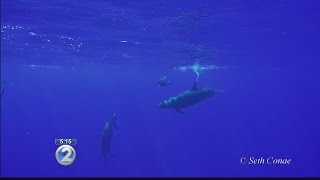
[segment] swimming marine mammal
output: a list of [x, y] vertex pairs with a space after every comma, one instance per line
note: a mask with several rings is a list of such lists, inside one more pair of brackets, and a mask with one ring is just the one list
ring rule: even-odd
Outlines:
[[1, 96], [2, 96], [5, 90], [8, 86], [14, 85], [15, 84], [10, 84], [3, 80], [1, 80]]
[[117, 115], [113, 114], [112, 118], [107, 121], [103, 129], [102, 136], [102, 150], [104, 157], [106, 160], [110, 159], [111, 155], [110, 150], [111, 141], [114, 130], [114, 129], [117, 130], [118, 128], [116, 122], [116, 116]]
[[179, 113], [184, 114], [184, 112], [180, 109], [188, 107], [201, 102], [208, 98], [221, 92], [223, 92], [221, 90], [217, 90], [212, 88], [198, 88], [197, 85], [197, 80], [193, 85], [192, 89], [181, 93], [168, 99], [163, 101], [159, 104], [159, 108], [168, 109], [174, 109]]
[[166, 78], [168, 77], [164, 76], [163, 77], [162, 76], [158, 82], [158, 84], [160, 87], [164, 87], [172, 84], [172, 82], [168, 81], [166, 81]]

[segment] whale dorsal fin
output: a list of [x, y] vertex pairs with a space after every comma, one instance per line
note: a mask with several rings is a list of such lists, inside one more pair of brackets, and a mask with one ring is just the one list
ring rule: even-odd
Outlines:
[[196, 91], [194, 90], [198, 90], [197, 85], [197, 80], [193, 85], [191, 90]]

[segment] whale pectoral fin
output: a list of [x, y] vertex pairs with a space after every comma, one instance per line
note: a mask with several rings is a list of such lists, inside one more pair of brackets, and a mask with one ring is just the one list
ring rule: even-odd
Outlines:
[[176, 112], [178, 112], [180, 114], [184, 114], [183, 110], [182, 112], [181, 109], [176, 108], [176, 110], [175, 108]]

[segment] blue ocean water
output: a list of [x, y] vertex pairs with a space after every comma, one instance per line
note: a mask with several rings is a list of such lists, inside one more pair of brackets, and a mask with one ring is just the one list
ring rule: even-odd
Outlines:
[[[320, 2], [316, 0], [230, 0], [218, 1], [204, 0], [200, 1], [164, 0], [149, 1], [109, 0], [83, 1], [49, 0], [1, 0], [1, 79], [15, 85], [7, 87], [1, 98], [1, 177], [239, 177], [319, 177], [320, 145], [320, 114], [319, 55], [320, 43]], [[224, 92], [182, 110], [186, 114], [180, 114], [171, 109], [159, 109], [159, 103], [181, 92], [190, 90], [196, 78], [196, 74], [190, 70], [182, 71], [178, 67], [192, 66], [197, 61], [201, 67], [221, 67], [201, 71], [198, 80], [198, 88], [208, 87], [220, 89]], [[60, 166], [55, 157], [57, 138], [77, 138], [77, 144], [73, 146], [77, 154], [74, 163], [69, 166]], [[106, 122], [116, 113], [118, 130], [114, 132], [111, 143], [112, 159], [104, 160], [101, 144], [101, 134]], [[157, 82], [163, 76], [174, 83], [168, 86], [159, 88]], [[270, 164], [270, 158], [291, 160], [289, 164]]]

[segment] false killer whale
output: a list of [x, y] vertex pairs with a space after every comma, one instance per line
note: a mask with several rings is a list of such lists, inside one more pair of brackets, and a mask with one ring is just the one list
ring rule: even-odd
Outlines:
[[8, 86], [11, 86], [15, 84], [10, 84], [3, 80], [1, 80], [1, 96], [2, 96], [5, 90]]
[[219, 93], [223, 92], [224, 91], [214, 89], [212, 88], [197, 88], [197, 80], [193, 85], [192, 89], [181, 93], [168, 99], [163, 101], [159, 104], [159, 108], [168, 109], [174, 109], [179, 113], [184, 114], [184, 112], [180, 109], [188, 107], [203, 101], [208, 98]]
[[116, 124], [116, 116], [117, 115], [113, 114], [112, 118], [107, 121], [103, 129], [102, 136], [102, 151], [105, 159], [107, 160], [111, 158], [110, 147], [112, 137], [114, 129], [117, 130], [118, 128]]
[[166, 78], [168, 77], [164, 76], [163, 77], [162, 76], [158, 82], [159, 87], [164, 87], [172, 84], [172, 82], [168, 81], [166, 81]]

